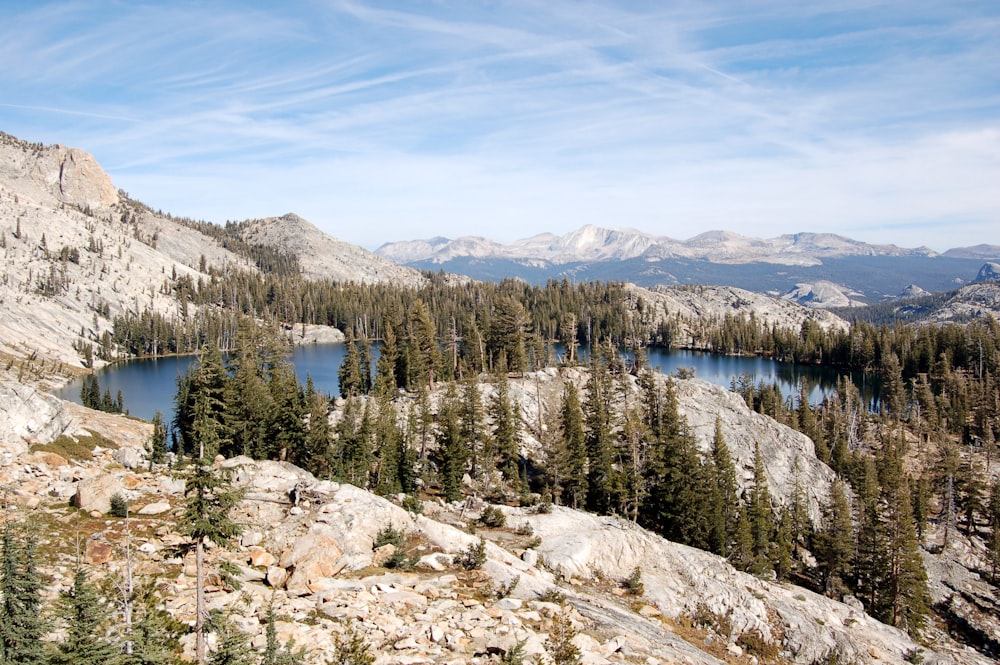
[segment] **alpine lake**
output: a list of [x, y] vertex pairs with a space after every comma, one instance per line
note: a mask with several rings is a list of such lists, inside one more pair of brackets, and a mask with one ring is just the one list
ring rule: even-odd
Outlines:
[[[649, 366], [667, 374], [680, 372], [729, 388], [740, 377], [748, 377], [754, 383], [777, 383], [786, 399], [796, 399], [801, 381], [805, 381], [811, 403], [815, 404], [835, 392], [838, 379], [845, 374], [857, 385], [869, 408], [877, 408], [879, 383], [872, 375], [861, 372], [851, 373], [827, 367], [780, 362], [767, 358], [721, 355], [703, 352], [649, 347], [646, 351]], [[178, 381], [198, 359], [196, 355], [187, 355], [133, 360], [111, 364], [96, 373], [102, 394], [107, 388], [113, 398], [121, 392], [126, 413], [150, 421], [158, 411], [168, 419], [172, 418]], [[289, 357], [302, 384], [310, 376], [317, 390], [333, 396], [339, 395], [338, 371], [346, 352], [345, 344], [340, 343], [295, 346]], [[79, 403], [82, 379], [77, 379], [54, 393], [60, 398]], [[378, 356], [376, 347], [372, 356]]]

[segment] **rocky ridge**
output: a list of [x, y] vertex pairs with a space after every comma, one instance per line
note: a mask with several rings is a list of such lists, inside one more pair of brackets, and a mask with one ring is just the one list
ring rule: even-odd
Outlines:
[[[839, 316], [821, 309], [806, 308], [790, 299], [778, 298], [735, 287], [723, 286], [700, 285], [646, 288], [634, 286], [629, 287], [636, 295], [654, 307], [650, 315], [657, 321], [664, 320], [668, 321], [679, 315], [690, 322], [708, 319], [723, 320], [725, 316], [755, 317], [759, 321], [769, 326], [799, 329], [806, 320], [812, 322], [827, 330], [847, 330], [848, 323]], [[690, 337], [691, 329], [681, 331]], [[678, 342], [684, 344], [683, 338]]]
[[[148, 310], [171, 318], [182, 308], [173, 291], [182, 280], [210, 279], [209, 271], [234, 267], [248, 271], [258, 270], [250, 261], [223, 248], [216, 240], [167, 215], [156, 212], [118, 192], [92, 155], [76, 149], [28, 143], [0, 132], [0, 248], [5, 268], [0, 287], [0, 362], [0, 371], [24, 381], [62, 381], [67, 373], [81, 370], [80, 344], [95, 344], [110, 331], [114, 316]], [[301, 253], [300, 262], [307, 277], [370, 283], [380, 281], [417, 285], [424, 280], [416, 271], [391, 264], [367, 251], [330, 238], [296, 215], [247, 223], [248, 242], [272, 242]], [[310, 339], [329, 339], [331, 335], [313, 331]]]
[[294, 214], [290, 213], [282, 216], [247, 221], [241, 229], [243, 239], [252, 243], [275, 246], [293, 252], [298, 256], [303, 276], [309, 279], [325, 279], [344, 282], [373, 283], [389, 282], [403, 286], [418, 287], [427, 281], [418, 271], [395, 264], [367, 250], [336, 239], [324, 233], [306, 220]]
[[668, 258], [700, 259], [718, 263], [762, 262], [789, 265], [819, 265], [823, 258], [850, 256], [935, 256], [934, 252], [924, 247], [913, 249], [900, 248], [893, 245], [874, 245], [827, 233], [808, 233], [788, 234], [768, 239], [753, 238], [726, 231], [710, 231], [683, 241], [630, 229], [618, 229], [586, 225], [562, 236], [546, 233], [515, 241], [506, 245], [479, 238], [464, 237], [453, 240], [442, 238], [385, 243], [375, 252], [392, 261], [403, 263], [422, 261], [442, 262], [461, 256], [518, 260], [544, 260], [557, 265], [578, 262], [620, 260], [643, 257], [651, 262]]

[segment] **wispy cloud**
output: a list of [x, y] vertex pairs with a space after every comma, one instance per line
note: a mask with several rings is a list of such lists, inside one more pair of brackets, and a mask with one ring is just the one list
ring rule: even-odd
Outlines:
[[347, 0], [271, 3], [107, 3], [100, 0], [77, 0], [0, 8], [0, 82], [0, 128], [31, 140], [75, 145], [95, 153], [119, 185], [158, 208], [217, 220], [297, 211], [345, 240], [372, 246], [389, 239], [479, 233], [507, 240], [545, 230], [563, 232], [587, 222], [687, 237], [710, 228], [729, 228], [760, 235], [809, 230], [845, 232], [865, 240], [944, 247], [984, 241], [983, 230], [1000, 218], [1000, 139], [1000, 8], [993, 3], [742, 2], [622, 4], [613, 2], [405, 3]]

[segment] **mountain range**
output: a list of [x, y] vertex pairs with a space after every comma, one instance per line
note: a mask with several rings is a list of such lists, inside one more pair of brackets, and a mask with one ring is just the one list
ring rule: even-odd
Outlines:
[[833, 307], [869, 304], [910, 295], [917, 289], [929, 292], [947, 291], [974, 281], [984, 261], [1000, 258], [1000, 246], [990, 245], [951, 249], [941, 255], [925, 247], [909, 249], [890, 245], [875, 245], [828, 233], [797, 233], [764, 240], [727, 231], [710, 231], [683, 241], [630, 229], [614, 229], [588, 225], [564, 235], [544, 233], [506, 244], [475, 236], [392, 242], [380, 246], [375, 253], [396, 263], [422, 269], [443, 270], [479, 279], [497, 279], [508, 276], [539, 284], [551, 279], [628, 281], [644, 286], [704, 283], [733, 286], [793, 299], [808, 306]]

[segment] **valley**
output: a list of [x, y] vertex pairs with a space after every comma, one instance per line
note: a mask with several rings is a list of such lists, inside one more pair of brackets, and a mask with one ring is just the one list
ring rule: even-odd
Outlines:
[[[711, 233], [682, 243], [638, 233], [587, 229], [577, 243], [544, 235], [520, 244], [525, 254], [471, 241], [382, 248], [378, 255], [327, 236], [296, 214], [220, 225], [169, 216], [118, 192], [93, 158], [77, 149], [0, 140], [0, 235], [5, 271], [0, 290], [0, 488], [3, 489], [3, 594], [31, 589], [29, 606], [39, 611], [16, 615], [31, 630], [39, 658], [73, 653], [73, 626], [58, 608], [87, 589], [82, 570], [105, 596], [89, 639], [132, 662], [169, 662], [254, 654], [254, 663], [992, 663], [1000, 655], [1000, 494], [996, 435], [1000, 434], [998, 285], [988, 277], [971, 284], [993, 251], [870, 247], [839, 237], [800, 234], [774, 241]], [[177, 413], [151, 422], [53, 397], [52, 391], [121, 359], [182, 356], [194, 359], [177, 377], [171, 400]], [[881, 400], [875, 410], [850, 381], [838, 381], [819, 401], [808, 399], [809, 382], [732, 381], [732, 389], [703, 380], [684, 364], [657, 372], [656, 352], [709, 353], [835, 371], [867, 371], [880, 378]], [[818, 284], [819, 278], [863, 292], [877, 307], [804, 307], [786, 292], [786, 278]], [[342, 352], [322, 366], [337, 379], [326, 388], [298, 376], [288, 359], [299, 350], [336, 341]], [[497, 270], [492, 282], [440, 271], [450, 260]], [[530, 263], [537, 278], [518, 280], [505, 266]], [[905, 300], [881, 302], [912, 283], [934, 293], [911, 292]], [[610, 272], [646, 265], [648, 281]], [[437, 273], [389, 263], [431, 261]], [[24, 620], [43, 611], [54, 624]]]

